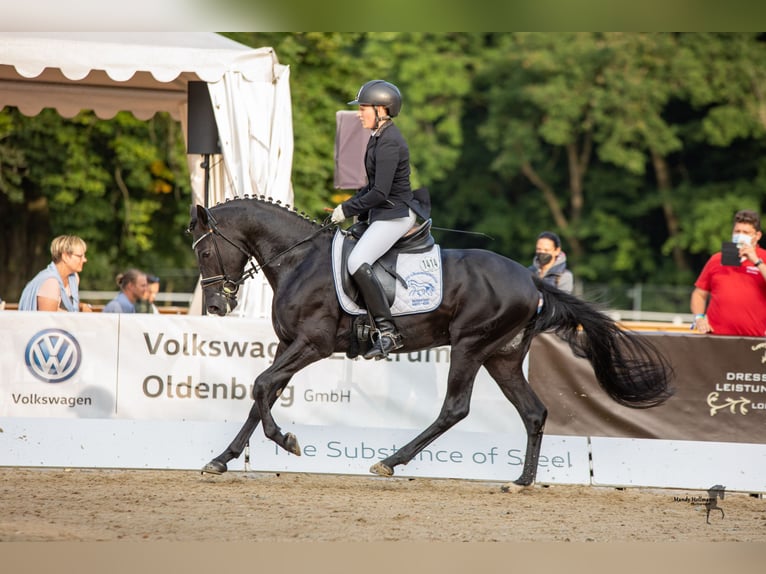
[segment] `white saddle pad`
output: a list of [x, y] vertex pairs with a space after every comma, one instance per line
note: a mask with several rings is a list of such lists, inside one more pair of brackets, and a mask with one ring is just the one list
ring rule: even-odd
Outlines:
[[[397, 255], [396, 272], [408, 283], [406, 288], [397, 278], [394, 302], [391, 307], [391, 314], [395, 316], [429, 312], [435, 309], [441, 304], [443, 292], [441, 258], [439, 246], [435, 244], [429, 251], [421, 253], [406, 253]], [[333, 239], [332, 254], [332, 264], [335, 287], [339, 302], [344, 311], [353, 315], [361, 315], [367, 312], [364, 308], [359, 307], [343, 290], [341, 275], [341, 259], [344, 236], [339, 230]]]

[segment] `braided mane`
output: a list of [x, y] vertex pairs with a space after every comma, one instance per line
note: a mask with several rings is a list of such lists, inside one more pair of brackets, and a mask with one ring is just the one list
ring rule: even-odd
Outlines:
[[[244, 195], [233, 198], [227, 198], [222, 202], [218, 202], [215, 206], [230, 204], [237, 202], [255, 202], [278, 209], [301, 222], [301, 225], [307, 224], [314, 229], [321, 227], [322, 223], [301, 210], [300, 213], [296, 208], [292, 207], [288, 204], [284, 204], [279, 200], [274, 200], [272, 197], [263, 195], [255, 196]], [[334, 232], [333, 227], [328, 227], [325, 231], [330, 232]]]

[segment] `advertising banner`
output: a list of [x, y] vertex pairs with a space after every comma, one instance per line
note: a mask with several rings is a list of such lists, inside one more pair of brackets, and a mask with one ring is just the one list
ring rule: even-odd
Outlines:
[[252, 402], [252, 388], [255, 377], [272, 363], [278, 342], [267, 322], [242, 319], [182, 316], [168, 318], [161, 315], [131, 315], [121, 315], [120, 328], [117, 417], [131, 419], [225, 421], [233, 419], [244, 422]]
[[633, 409], [617, 404], [600, 389], [588, 361], [574, 357], [568, 345], [553, 335], [546, 334], [535, 339], [530, 354], [529, 377], [535, 391], [549, 408], [546, 431], [558, 435], [642, 438], [673, 440], [726, 442], [766, 444], [766, 340], [746, 337], [718, 337], [710, 335], [652, 334], [640, 335], [648, 337], [669, 360], [675, 371], [675, 394], [662, 405], [648, 409]]
[[[273, 363], [277, 342], [270, 323], [265, 320], [200, 316], [130, 315], [2, 312], [0, 324], [0, 465], [117, 468], [199, 469], [229, 445], [251, 411], [254, 380]], [[662, 406], [641, 411], [616, 404], [598, 387], [588, 361], [575, 358], [567, 344], [550, 334], [535, 338], [528, 360], [530, 384], [549, 410], [537, 479], [543, 483], [708, 488], [713, 482], [735, 489], [766, 493], [766, 452], [764, 343], [756, 339], [648, 333], [676, 370], [676, 394]], [[369, 474], [369, 468], [414, 438], [436, 419], [443, 402], [450, 365], [449, 347], [394, 355], [383, 361], [350, 360], [339, 353], [297, 372], [271, 410], [282, 431], [297, 435], [303, 456], [291, 455], [266, 439], [258, 425], [245, 454], [229, 463], [229, 470]], [[483, 368], [476, 377], [469, 416], [433, 442], [407, 466], [396, 468], [396, 475], [505, 481], [516, 479], [521, 472], [527, 440], [521, 418]]]
[[[35, 466], [197, 470], [224, 449], [239, 429], [239, 424], [215, 422], [100, 419], [14, 419], [0, 419], [0, 466]], [[229, 463], [229, 471], [302, 472], [362, 475], [370, 476], [370, 467], [412, 439], [417, 434], [414, 430], [329, 426], [289, 425], [289, 430], [297, 436], [302, 448], [301, 457], [288, 453], [266, 438], [259, 428], [253, 436], [247, 453]], [[502, 433], [474, 433], [452, 431], [433, 442], [405, 466], [395, 468], [397, 477], [457, 478], [505, 482], [514, 480], [521, 475], [526, 438]], [[545, 436], [538, 471], [538, 482], [555, 484], [589, 484], [590, 474], [587, 438]]]
[[[268, 321], [192, 316], [134, 315], [81, 315], [15, 312], [0, 314], [0, 329], [12, 343], [0, 349], [0, 465], [20, 465], [198, 469], [226, 448], [249, 414], [255, 378], [272, 364], [278, 342]], [[297, 373], [271, 410], [283, 431], [295, 433], [303, 449], [303, 457], [290, 455], [265, 438], [259, 425], [250, 443], [249, 467], [254, 470], [367, 474], [371, 466], [408, 442], [435, 420], [443, 402], [449, 366], [449, 347], [393, 356], [383, 361], [348, 360], [342, 353], [334, 355]], [[470, 415], [427, 448], [396, 475], [509, 481], [520, 476], [526, 445], [526, 432], [514, 408], [483, 369], [476, 380]], [[590, 478], [587, 440], [581, 437], [558, 437], [546, 435], [539, 469], [541, 481], [586, 484]], [[230, 469], [245, 469], [243, 457], [230, 463]]]
[[3, 342], [0, 348], [0, 417], [23, 417], [98, 418], [115, 416], [116, 410], [118, 339], [118, 316], [106, 314], [94, 314], [84, 321], [78, 314], [49, 313], [1, 312], [0, 317], [0, 336]]
[[535, 338], [530, 352], [529, 377], [534, 390], [549, 409], [546, 431], [555, 435], [588, 437], [592, 461], [592, 484], [599, 485], [707, 489], [717, 485], [732, 491], [766, 492], [766, 389], [765, 342], [761, 339], [688, 334], [643, 333], [663, 352], [675, 370], [675, 394], [661, 406], [645, 409], [631, 409], [614, 402], [599, 388], [588, 361], [574, 357], [567, 344], [550, 334]]

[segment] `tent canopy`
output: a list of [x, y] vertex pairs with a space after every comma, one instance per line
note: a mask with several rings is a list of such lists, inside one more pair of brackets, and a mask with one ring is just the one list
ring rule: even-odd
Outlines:
[[[109, 119], [119, 111], [131, 111], [138, 119], [150, 119], [157, 111], [167, 112], [181, 123], [186, 134], [188, 81], [207, 81], [219, 136], [222, 160], [216, 162], [209, 179], [211, 204], [241, 195], [264, 195], [292, 204], [291, 176], [293, 139], [288, 66], [280, 65], [272, 48], [253, 49], [214, 33], [202, 32], [108, 32], [0, 32], [0, 108], [13, 105], [26, 115], [35, 115], [45, 108], [53, 108], [65, 117], [71, 117], [83, 110], [92, 110], [101, 119]], [[198, 157], [189, 157], [189, 169], [196, 202], [203, 203], [205, 178]]]
[[186, 100], [187, 82], [194, 80], [218, 83], [226, 72], [237, 72], [250, 81], [271, 81], [276, 58], [271, 48], [253, 49], [214, 33], [156, 33], [0, 32], [0, 106], [15, 106], [27, 115], [35, 115], [46, 107], [54, 107], [62, 116], [72, 117], [84, 109], [93, 110], [99, 118], [109, 119], [122, 110], [130, 111], [138, 118], [147, 119], [159, 111], [166, 111], [178, 120]]

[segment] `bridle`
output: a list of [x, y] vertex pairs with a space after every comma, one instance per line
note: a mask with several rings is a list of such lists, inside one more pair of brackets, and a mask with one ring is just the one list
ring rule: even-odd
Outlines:
[[[207, 211], [209, 226], [207, 231], [192, 243], [192, 250], [196, 250], [197, 245], [208, 237], [211, 237], [215, 254], [221, 274], [205, 278], [201, 278], [200, 285], [203, 289], [220, 284], [222, 293], [229, 298], [234, 297], [242, 283], [249, 278], [253, 277], [259, 271], [253, 262], [254, 256], [242, 247], [236, 243], [219, 230], [211, 213]], [[238, 279], [234, 279], [226, 273], [217, 241], [214, 240], [216, 235], [233, 246], [245, 256], [250, 266]]]
[[[255, 262], [255, 256], [231, 239], [218, 228], [216, 220], [208, 208], [204, 208], [208, 218], [208, 230], [192, 243], [192, 251], [206, 238], [211, 237], [218, 264], [222, 274], [200, 279], [200, 285], [203, 289], [220, 284], [222, 293], [229, 298], [233, 298], [242, 284], [248, 279], [254, 277], [257, 273], [296, 247], [310, 240], [324, 230], [333, 225], [330, 217], [326, 218], [320, 227], [308, 236], [279, 253], [260, 265]], [[247, 263], [250, 267], [243, 272], [239, 279], [234, 279], [226, 273], [216, 237], [219, 237], [234, 247], [247, 258]]]

